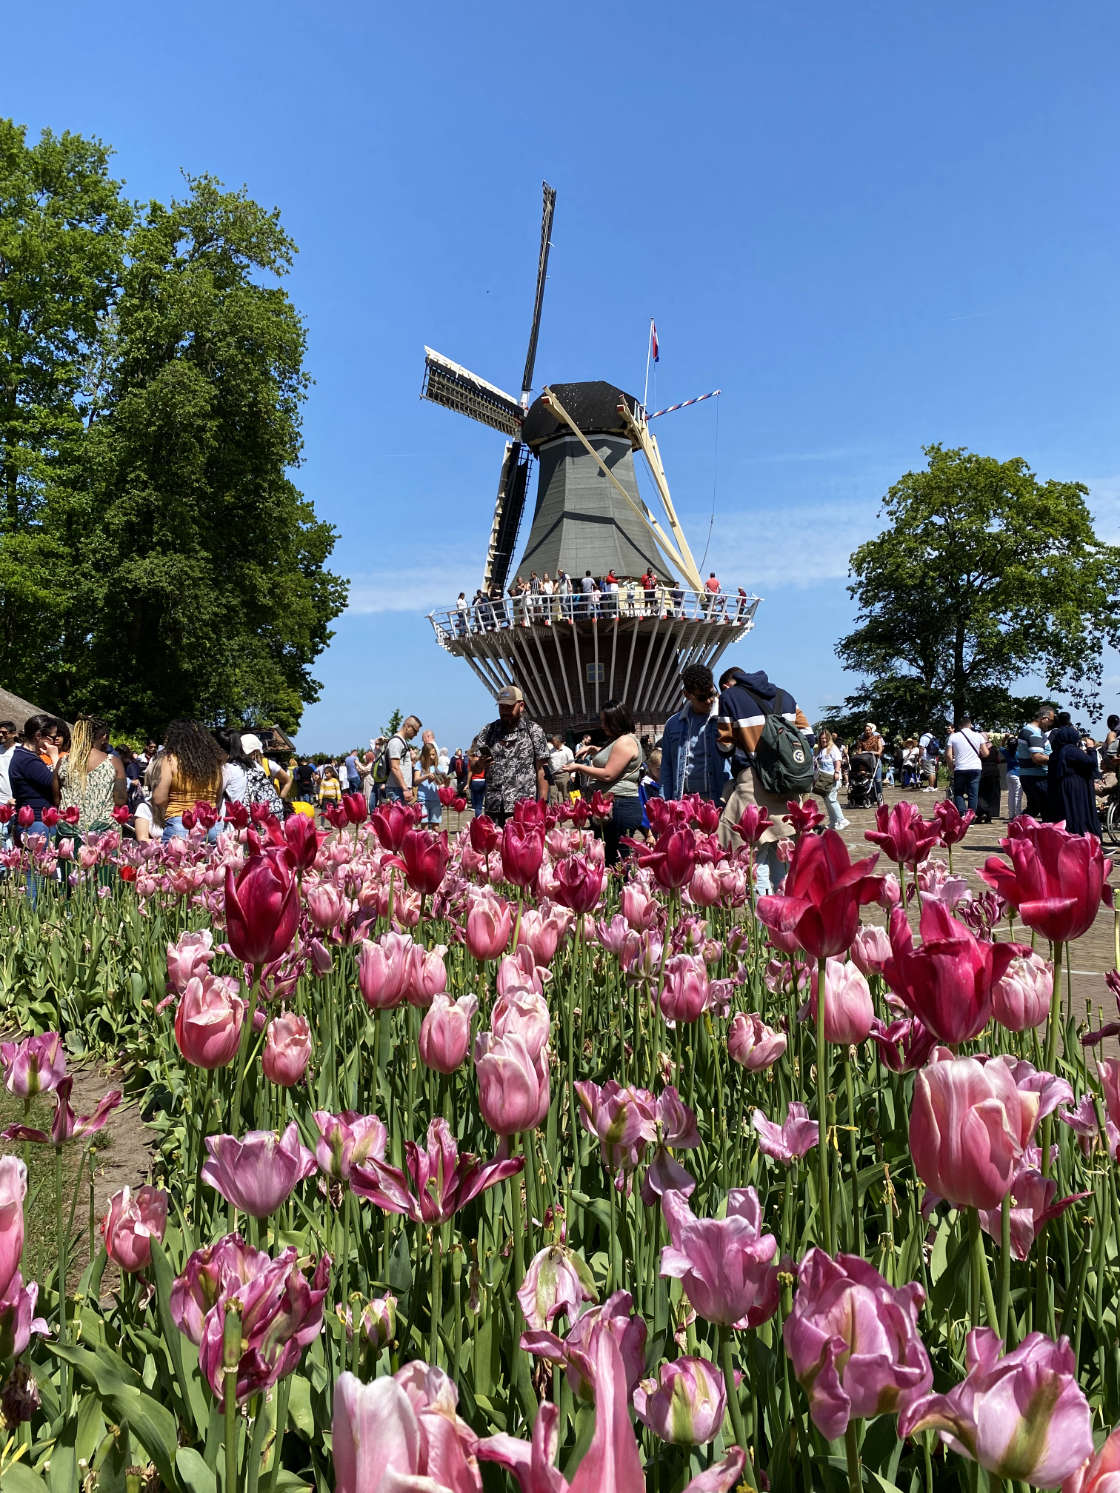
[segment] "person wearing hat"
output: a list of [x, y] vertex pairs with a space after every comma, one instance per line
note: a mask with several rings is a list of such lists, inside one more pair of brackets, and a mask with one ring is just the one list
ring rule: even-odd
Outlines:
[[546, 803], [548, 794], [546, 767], [551, 753], [543, 729], [525, 715], [524, 697], [519, 687], [511, 685], [503, 688], [496, 697], [500, 717], [483, 727], [472, 742], [471, 761], [485, 771], [485, 790], [482, 797], [483, 812], [501, 826], [511, 817], [518, 801], [525, 798], [535, 798]]
[[883, 737], [878, 733], [875, 723], [869, 722], [865, 725], [864, 732], [855, 750], [872, 754], [876, 760], [873, 779], [873, 790], [877, 804], [883, 804], [882, 760], [884, 749]]
[[281, 801], [286, 801], [291, 791], [293, 775], [271, 759], [264, 756], [263, 743], [257, 735], [250, 733], [242, 733], [240, 740], [243, 755], [262, 768], [273, 785]]

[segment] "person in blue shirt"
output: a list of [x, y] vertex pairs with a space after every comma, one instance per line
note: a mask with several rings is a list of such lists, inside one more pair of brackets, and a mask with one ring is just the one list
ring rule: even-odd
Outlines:
[[1022, 726], [1017, 743], [1017, 754], [1020, 780], [1028, 814], [1040, 821], [1046, 818], [1049, 805], [1047, 784], [1049, 758], [1052, 750], [1047, 736], [1054, 725], [1056, 714], [1053, 705], [1043, 704], [1032, 720]]
[[660, 795], [667, 799], [679, 799], [696, 792], [712, 802], [720, 802], [727, 780], [726, 762], [717, 749], [718, 698], [711, 669], [701, 664], [688, 664], [682, 671], [681, 680], [686, 702], [666, 723], [661, 742]]

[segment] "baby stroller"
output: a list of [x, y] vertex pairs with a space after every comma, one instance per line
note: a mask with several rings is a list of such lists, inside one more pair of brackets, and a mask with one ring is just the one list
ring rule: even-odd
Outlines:
[[856, 752], [851, 755], [850, 764], [850, 776], [847, 795], [847, 804], [849, 808], [860, 809], [872, 807], [876, 802], [874, 789], [875, 755], [869, 752]]

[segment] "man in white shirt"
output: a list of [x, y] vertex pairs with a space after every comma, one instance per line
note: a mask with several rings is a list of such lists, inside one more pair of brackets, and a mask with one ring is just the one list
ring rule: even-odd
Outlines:
[[[18, 738], [17, 728], [12, 721], [1, 721], [0, 726], [0, 804], [12, 804], [14, 800], [9, 779], [8, 769]], [[10, 836], [9, 824], [0, 822], [0, 849], [7, 848]]]
[[386, 748], [388, 771], [388, 778], [382, 795], [384, 799], [407, 803], [415, 802], [415, 792], [413, 786], [413, 762], [408, 745], [421, 728], [422, 723], [415, 715], [409, 715], [402, 723], [398, 731], [390, 737]]
[[947, 761], [952, 773], [952, 796], [958, 811], [963, 815], [967, 810], [976, 811], [982, 759], [988, 755], [988, 745], [982, 734], [973, 730], [970, 717], [966, 715], [959, 718], [947, 742], [946, 751]]
[[549, 804], [558, 805], [567, 802], [570, 777], [570, 769], [575, 759], [571, 748], [566, 745], [562, 736], [558, 734], [551, 738], [550, 766], [551, 780], [549, 791]]

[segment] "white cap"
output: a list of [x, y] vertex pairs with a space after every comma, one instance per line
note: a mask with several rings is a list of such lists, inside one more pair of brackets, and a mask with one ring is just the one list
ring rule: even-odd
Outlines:
[[256, 752], [263, 753], [263, 746], [259, 737], [254, 734], [243, 734], [240, 739], [242, 752], [244, 755], [249, 756]]

